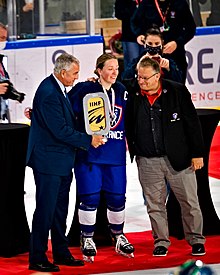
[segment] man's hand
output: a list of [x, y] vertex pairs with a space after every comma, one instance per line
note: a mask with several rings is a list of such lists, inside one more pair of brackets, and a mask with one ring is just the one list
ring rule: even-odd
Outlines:
[[0, 83], [0, 95], [3, 94], [5, 94], [7, 91], [9, 84], [7, 83]]
[[105, 142], [103, 138], [103, 136], [99, 135], [93, 135], [92, 138], [92, 143], [91, 141], [92, 146], [96, 148], [100, 146], [101, 145], [105, 144]]
[[204, 165], [203, 158], [192, 158], [191, 162], [191, 166], [194, 171], [195, 171], [202, 168]]

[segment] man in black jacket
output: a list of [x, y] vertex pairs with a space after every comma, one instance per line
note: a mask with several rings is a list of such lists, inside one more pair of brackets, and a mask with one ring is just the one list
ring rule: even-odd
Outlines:
[[148, 57], [139, 61], [137, 68], [137, 80], [127, 84], [129, 99], [127, 104], [126, 117], [126, 134], [132, 161], [135, 155], [138, 168], [140, 182], [147, 201], [147, 208], [151, 223], [155, 247], [153, 253], [154, 256], [166, 256], [170, 244], [167, 221], [166, 204], [167, 193], [166, 188], [166, 180], [169, 182], [170, 186], [181, 206], [182, 218], [185, 238], [192, 247], [192, 255], [200, 256], [205, 254], [205, 249], [204, 247], [205, 239], [202, 234], [203, 224], [202, 214], [200, 208], [197, 195], [197, 184], [195, 174], [195, 170], [203, 168], [203, 141], [200, 126], [194, 105], [191, 100], [191, 96], [185, 85], [168, 80], [160, 79], [160, 67], [158, 62]]

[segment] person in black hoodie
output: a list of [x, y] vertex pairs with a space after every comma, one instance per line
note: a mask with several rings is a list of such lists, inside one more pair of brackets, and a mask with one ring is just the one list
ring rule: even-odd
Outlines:
[[123, 50], [124, 58], [124, 70], [126, 70], [129, 63], [135, 58], [139, 56], [142, 50], [142, 48], [137, 42], [136, 37], [133, 33], [130, 26], [130, 19], [136, 10], [141, 0], [116, 0], [115, 3], [115, 17], [120, 20], [121, 20], [122, 24], [122, 34], [121, 38]]
[[158, 25], [163, 33], [164, 43], [163, 54], [169, 54], [171, 58], [175, 61], [180, 70], [182, 70], [183, 74], [183, 78], [186, 79], [187, 67], [187, 63], [185, 53], [185, 47], [186, 43], [190, 41], [194, 37], [196, 29], [196, 25], [188, 4], [185, 0], [143, 0], [138, 7], [135, 12], [131, 19], [131, 28], [136, 36], [139, 44], [143, 38], [143, 34], [145, 34], [147, 29], [151, 27], [153, 23], [154, 24]]

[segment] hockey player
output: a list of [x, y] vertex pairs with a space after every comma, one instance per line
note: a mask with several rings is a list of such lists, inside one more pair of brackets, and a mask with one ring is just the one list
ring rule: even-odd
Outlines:
[[97, 252], [93, 237], [95, 229], [97, 208], [100, 200], [100, 190], [104, 191], [107, 207], [107, 216], [111, 235], [115, 243], [115, 251], [123, 256], [133, 257], [134, 248], [128, 241], [123, 232], [125, 217], [126, 170], [126, 147], [124, 127], [124, 110], [126, 103], [126, 89], [122, 84], [116, 81], [119, 71], [118, 61], [115, 56], [108, 54], [103, 54], [97, 59], [95, 72], [98, 78], [95, 82], [91, 81], [76, 84], [68, 95], [78, 122], [78, 130], [85, 131], [85, 127], [83, 109], [83, 99], [86, 94], [91, 93], [103, 92], [107, 95], [110, 112], [111, 126], [105, 145], [101, 146], [94, 150], [92, 148], [88, 152], [80, 151], [78, 153], [74, 170], [75, 174], [78, 196], [79, 194], [80, 204], [78, 212], [81, 232], [81, 248], [84, 260], [92, 263]]

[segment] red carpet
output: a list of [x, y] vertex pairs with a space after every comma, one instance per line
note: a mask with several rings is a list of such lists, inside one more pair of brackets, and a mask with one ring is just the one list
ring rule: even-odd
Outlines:
[[215, 132], [212, 142], [210, 151], [209, 162], [209, 176], [213, 177], [214, 178], [220, 179], [220, 126], [218, 126]]
[[[179, 265], [189, 259], [195, 259], [195, 257], [191, 256], [191, 247], [187, 244], [185, 240], [176, 240], [175, 238], [171, 238], [172, 243], [169, 249], [169, 254], [165, 257], [152, 257], [153, 243], [150, 230], [146, 232], [134, 233], [125, 234], [134, 245], [136, 250], [134, 258], [130, 259], [117, 255], [114, 251], [114, 247], [104, 247], [98, 248], [98, 253], [93, 264], [87, 264], [83, 267], [66, 267], [60, 266], [61, 271], [53, 274], [72, 275], [90, 274], [101, 273], [128, 271], [161, 268], [165, 268]], [[0, 275], [6, 275], [17, 274], [24, 275], [35, 273], [27, 270], [28, 262], [28, 254], [26, 253], [16, 257], [8, 258], [0, 258]], [[220, 263], [220, 246], [218, 245], [220, 242], [220, 236], [211, 236], [207, 237], [206, 246], [206, 250], [207, 252], [205, 256], [197, 257], [207, 264]], [[73, 247], [71, 251], [75, 257], [81, 258], [81, 254], [78, 247]], [[49, 250], [48, 256], [51, 258], [51, 253]]]

